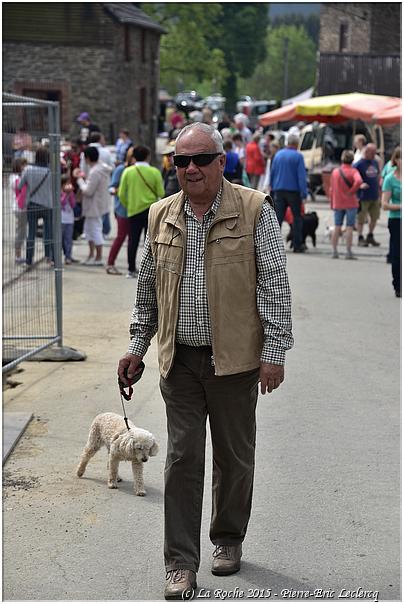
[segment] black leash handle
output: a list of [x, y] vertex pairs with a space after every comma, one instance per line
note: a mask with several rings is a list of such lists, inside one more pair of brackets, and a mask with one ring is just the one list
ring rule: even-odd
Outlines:
[[126, 426], [129, 432], [130, 429], [127, 416], [126, 415], [126, 411], [124, 406], [122, 392], [120, 392], [121, 396], [121, 402], [124, 414], [124, 419]]
[[[118, 385], [120, 393], [121, 402], [124, 414], [124, 419], [126, 426], [129, 432], [130, 429], [123, 400], [124, 399], [127, 401], [131, 400], [133, 392], [132, 385], [136, 383], [141, 379], [145, 366], [144, 362], [142, 360], [138, 365], [136, 374], [132, 378], [128, 378], [127, 374], [128, 368], [125, 368], [124, 372], [125, 378], [129, 381], [129, 385], [123, 383], [118, 375]], [[125, 392], [125, 388], [128, 388], [128, 393]]]

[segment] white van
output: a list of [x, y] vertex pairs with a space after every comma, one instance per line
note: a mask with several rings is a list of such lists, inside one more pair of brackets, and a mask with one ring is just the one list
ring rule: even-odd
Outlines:
[[303, 155], [311, 190], [315, 193], [321, 189], [323, 171], [331, 171], [334, 166], [340, 163], [341, 154], [344, 149], [353, 149], [353, 139], [356, 134], [364, 134], [368, 142], [372, 142], [376, 144], [378, 154], [384, 161], [384, 138], [381, 126], [364, 123], [358, 120], [337, 124], [328, 124], [315, 122], [304, 127], [300, 134], [299, 149]]

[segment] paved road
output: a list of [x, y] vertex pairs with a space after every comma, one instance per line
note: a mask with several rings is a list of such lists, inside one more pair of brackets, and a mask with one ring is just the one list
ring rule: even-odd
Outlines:
[[[321, 201], [314, 206], [321, 218], [317, 248], [304, 255], [287, 254], [293, 297], [295, 347], [287, 356], [286, 381], [276, 393], [259, 399], [256, 477], [252, 517], [245, 545], [242, 572], [230, 578], [213, 577], [209, 570], [211, 550], [208, 535], [210, 508], [210, 449], [208, 456], [202, 532], [202, 560], [198, 583], [210, 600], [232, 591], [234, 599], [247, 599], [247, 595], [274, 600], [293, 598], [293, 591], [329, 590], [330, 598], [349, 596], [349, 590], [379, 591], [379, 600], [400, 600], [400, 301], [393, 296], [389, 267], [385, 262], [388, 239], [385, 216], [376, 233], [382, 248], [360, 249], [359, 261], [330, 260], [330, 245], [324, 234], [329, 211]], [[145, 466], [147, 497], [133, 496], [129, 466], [122, 466], [124, 481], [116, 492], [106, 489], [106, 453], [100, 452], [89, 465], [85, 478], [77, 479], [74, 471], [91, 422], [97, 412], [121, 410], [115, 381], [116, 361], [126, 348], [128, 323], [136, 282], [107, 274], [101, 269], [73, 265], [64, 274], [65, 344], [85, 351], [89, 357], [82, 363], [24, 363], [18, 388], [4, 392], [5, 411], [33, 411], [34, 419], [5, 465], [3, 598], [7, 600], [161, 600], [164, 577], [162, 553], [163, 506], [163, 473], [166, 436], [164, 410], [159, 390], [155, 343], [146, 356], [147, 368], [133, 403], [128, 404], [129, 415], [137, 424], [154, 432], [161, 444], [161, 452]], [[76, 256], [85, 257], [86, 243], [76, 243]], [[125, 269], [125, 251], [120, 252], [119, 265]]]

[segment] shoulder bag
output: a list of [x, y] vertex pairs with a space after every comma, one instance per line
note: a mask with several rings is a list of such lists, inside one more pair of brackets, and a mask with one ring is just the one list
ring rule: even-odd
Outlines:
[[344, 173], [342, 169], [343, 168], [339, 168], [339, 173], [344, 182], [347, 186], [350, 190], [354, 182], [350, 182]]
[[41, 187], [45, 181], [50, 172], [49, 169], [48, 170], [39, 183], [32, 192], [31, 190], [30, 193], [30, 198], [34, 196], [38, 191]]
[[136, 168], [136, 173], [139, 174], [139, 175], [144, 183], [153, 194], [157, 200], [158, 196], [156, 192], [149, 184], [146, 180], [141, 173], [141, 171], [136, 167], [138, 166], [134, 166], [135, 170]]

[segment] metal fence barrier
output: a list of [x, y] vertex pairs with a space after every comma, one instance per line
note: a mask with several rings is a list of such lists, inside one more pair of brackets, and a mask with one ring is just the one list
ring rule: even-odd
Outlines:
[[[54, 344], [62, 347], [62, 276], [60, 188], [60, 146], [59, 103], [3, 93], [2, 103], [3, 117], [3, 138], [2, 219], [3, 241], [2, 279], [3, 291], [2, 297], [3, 311], [3, 373], [12, 369], [19, 363], [30, 358]], [[28, 193], [25, 201], [16, 188], [16, 180], [21, 179], [21, 169], [39, 174], [44, 172], [44, 166], [48, 174], [47, 193], [51, 195], [50, 209], [33, 204]], [[40, 203], [45, 200], [40, 196], [47, 195], [43, 184], [34, 197]], [[26, 263], [33, 252], [33, 259], [30, 265]], [[37, 165], [40, 156], [42, 160], [39, 170]]]

